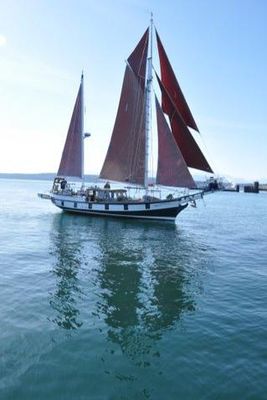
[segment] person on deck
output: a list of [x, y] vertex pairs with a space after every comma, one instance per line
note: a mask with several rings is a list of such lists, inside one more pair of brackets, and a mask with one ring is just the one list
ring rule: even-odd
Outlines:
[[66, 188], [67, 182], [64, 178], [61, 182], [61, 189], [64, 190]]

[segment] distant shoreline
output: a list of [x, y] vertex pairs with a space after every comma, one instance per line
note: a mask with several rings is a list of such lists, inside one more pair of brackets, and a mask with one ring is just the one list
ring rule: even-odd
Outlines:
[[[0, 179], [12, 179], [17, 180], [15, 179], [26, 180], [34, 180], [53, 181], [57, 174], [55, 173], [0, 173]], [[99, 178], [98, 175], [88, 174], [89, 175], [85, 175], [85, 181], [88, 182], [97, 182]], [[241, 187], [252, 184], [254, 182], [250, 181], [241, 180], [241, 178], [239, 183], [236, 183]], [[267, 184], [266, 179], [258, 182], [260, 182], [261, 189], [263, 186], [266, 191], [265, 186], [267, 189]], [[201, 184], [205, 180], [201, 179], [198, 179], [198, 177], [194, 177], [195, 180], [197, 184]]]
[[[0, 173], [0, 179], [13, 179], [32, 180], [42, 180], [53, 181], [57, 174], [55, 173], [31, 173], [33, 174], [25, 173]], [[85, 175], [85, 180], [88, 181], [94, 181], [99, 177], [96, 175]]]

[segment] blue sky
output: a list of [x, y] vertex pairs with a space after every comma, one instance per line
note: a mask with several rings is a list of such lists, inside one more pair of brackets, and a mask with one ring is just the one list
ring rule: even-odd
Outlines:
[[267, 65], [266, 41], [267, 35], [267, 0], [183, 0], [171, 1], [131, 0], [72, 1], [68, 0], [0, 0], [0, 172], [53, 172], [57, 170], [82, 70], [85, 74], [86, 129], [93, 134], [86, 144], [85, 173], [98, 173], [106, 153], [116, 114], [125, 65], [124, 61], [133, 49], [149, 23], [150, 10], [154, 12], [154, 21], [186, 98], [201, 132], [200, 144], [217, 174], [240, 178], [261, 180], [267, 177], [267, 81], [266, 77]]

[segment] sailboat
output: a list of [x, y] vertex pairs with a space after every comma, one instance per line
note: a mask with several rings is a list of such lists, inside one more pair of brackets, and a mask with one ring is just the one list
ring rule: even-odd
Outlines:
[[[83, 74], [82, 76], [58, 172], [53, 184], [49, 197], [54, 205], [65, 211], [89, 215], [165, 220], [172, 220], [191, 203], [203, 196], [203, 191], [196, 190], [196, 185], [188, 167], [198, 169], [209, 173], [213, 172], [209, 164], [191, 133], [189, 128], [199, 132], [198, 128], [176, 78], [161, 40], [151, 17], [151, 22], [135, 48], [127, 59], [124, 77], [117, 114], [109, 146], [99, 177], [107, 183], [100, 186], [86, 186], [84, 182], [84, 140], [89, 134], [84, 133], [83, 111]], [[149, 184], [149, 142], [151, 134], [152, 82], [157, 81], [161, 92], [161, 103], [155, 95], [155, 101], [158, 141], [158, 159], [156, 179], [156, 187]], [[161, 76], [154, 72], [152, 56], [152, 43], [154, 30], [155, 32], [160, 64]], [[180, 194], [170, 193], [162, 197], [161, 187], [172, 188], [186, 188], [195, 190]], [[74, 178], [81, 178], [82, 184], [80, 190], [74, 190], [69, 182]], [[110, 182], [120, 182], [127, 186], [111, 188]]]

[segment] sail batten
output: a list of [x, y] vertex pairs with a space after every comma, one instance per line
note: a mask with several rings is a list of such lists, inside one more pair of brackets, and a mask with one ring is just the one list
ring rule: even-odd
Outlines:
[[79, 88], [71, 119], [60, 163], [57, 175], [67, 177], [83, 178], [83, 163], [82, 145], [83, 136], [82, 138], [83, 122], [83, 98], [82, 100], [83, 92], [83, 80], [82, 80]]
[[168, 125], [160, 105], [156, 97], [155, 96], [156, 104], [158, 134], [158, 164], [156, 182], [162, 185], [180, 187], [195, 188], [196, 185], [188, 169], [185, 161], [179, 148], [176, 143], [171, 131]]
[[[160, 63], [161, 75], [161, 79], [164, 86], [168, 94], [174, 103], [176, 107], [179, 111], [186, 125], [192, 128], [197, 131], [199, 130], [184, 96], [175, 75], [166, 53], [160, 38], [157, 31], [156, 32], [157, 44], [158, 48]], [[162, 97], [162, 110], [168, 115], [170, 111], [168, 98], [164, 94]]]
[[160, 79], [157, 74], [157, 79], [163, 96], [164, 96], [166, 104], [167, 104], [169, 120], [170, 120], [171, 130], [175, 140], [179, 148], [188, 167], [190, 167], [204, 171], [212, 173], [213, 172], [209, 164], [192, 135], [185, 123], [180, 113], [177, 109], [176, 106], [170, 97], [165, 87]]

